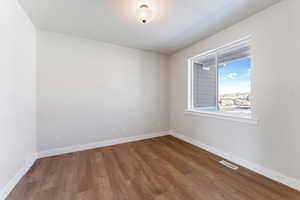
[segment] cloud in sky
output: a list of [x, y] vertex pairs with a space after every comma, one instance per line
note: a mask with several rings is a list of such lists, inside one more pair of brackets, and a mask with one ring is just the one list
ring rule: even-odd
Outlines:
[[226, 78], [230, 79], [234, 79], [239, 75], [237, 73], [233, 72], [228, 74], [227, 73]]
[[251, 61], [249, 58], [237, 61], [227, 64], [226, 67], [223, 67], [219, 69], [219, 94], [224, 94], [242, 92], [250, 92], [251, 90], [251, 81], [250, 77], [251, 73]]
[[250, 92], [251, 90], [251, 82], [249, 81], [241, 81], [237, 83], [224, 84], [219, 86], [219, 93], [222, 94], [227, 94], [241, 92]]
[[250, 76], [252, 71], [251, 68], [248, 68], [248, 76]]

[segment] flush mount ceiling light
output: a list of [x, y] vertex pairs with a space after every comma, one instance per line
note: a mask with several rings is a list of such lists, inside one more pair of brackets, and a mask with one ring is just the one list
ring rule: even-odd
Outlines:
[[153, 12], [149, 7], [148, 5], [144, 4], [140, 6], [137, 12], [137, 20], [142, 23], [144, 24], [148, 23], [152, 21], [154, 17]]

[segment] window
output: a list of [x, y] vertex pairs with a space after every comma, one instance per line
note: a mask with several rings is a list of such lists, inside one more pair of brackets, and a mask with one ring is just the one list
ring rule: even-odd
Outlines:
[[251, 57], [250, 38], [247, 38], [218, 49], [207, 52], [189, 59], [189, 111], [224, 114], [243, 117], [250, 117], [252, 108], [251, 101]]

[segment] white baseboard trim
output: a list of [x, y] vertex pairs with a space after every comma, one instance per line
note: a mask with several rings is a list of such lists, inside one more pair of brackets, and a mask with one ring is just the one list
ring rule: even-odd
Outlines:
[[207, 151], [217, 155], [230, 161], [239, 165], [255, 172], [271, 179], [278, 182], [288, 186], [296, 190], [300, 191], [300, 180], [294, 179], [296, 178], [289, 177], [285, 175], [271, 169], [266, 168], [257, 164], [246, 160], [215, 148], [203, 143], [199, 141], [181, 134], [177, 133], [173, 131], [169, 131], [171, 135], [186, 142], [194, 145]]
[[118, 144], [136, 141], [162, 136], [169, 135], [170, 131], [162, 131], [160, 132], [147, 134], [134, 136], [109, 140], [102, 141], [80, 145], [73, 146], [61, 148], [52, 149], [44, 151], [38, 153], [38, 157], [41, 158], [53, 156], [58, 155], [75, 152], [91, 149], [103, 147]]
[[20, 169], [19, 170], [15, 175], [4, 187], [0, 192], [0, 200], [5, 200], [9, 194], [11, 192], [21, 179], [28, 171], [33, 165], [37, 158], [37, 153], [34, 153], [28, 157], [24, 163], [23, 167]]

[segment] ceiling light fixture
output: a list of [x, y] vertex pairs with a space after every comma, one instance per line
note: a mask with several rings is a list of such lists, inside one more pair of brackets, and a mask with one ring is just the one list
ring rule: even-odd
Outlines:
[[153, 12], [149, 7], [148, 5], [144, 4], [140, 6], [137, 12], [137, 20], [142, 23], [145, 24], [151, 22], [153, 19]]

